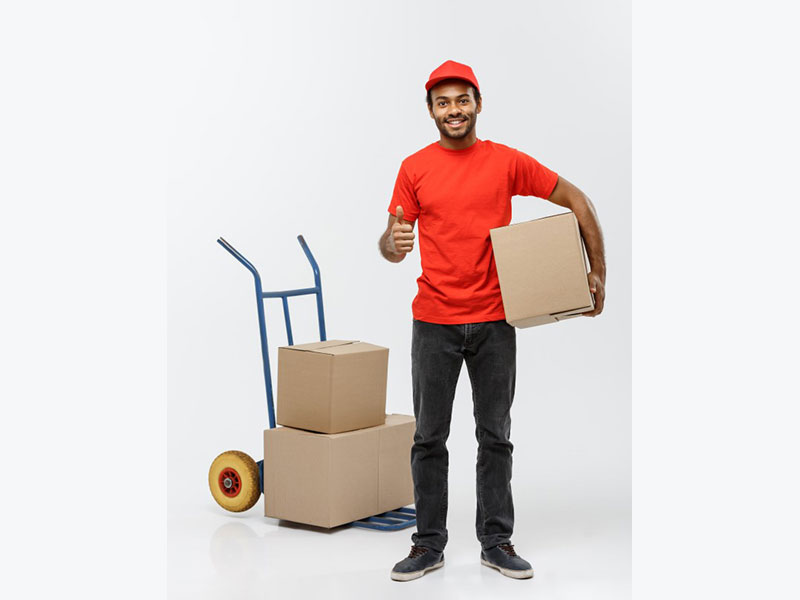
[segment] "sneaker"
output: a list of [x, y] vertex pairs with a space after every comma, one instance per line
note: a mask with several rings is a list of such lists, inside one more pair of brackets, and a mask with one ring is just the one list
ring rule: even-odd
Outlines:
[[391, 573], [391, 579], [398, 581], [408, 581], [421, 577], [427, 572], [444, 566], [444, 557], [443, 552], [439, 552], [430, 548], [414, 545], [411, 549], [409, 556], [395, 565]]
[[512, 544], [503, 544], [481, 552], [481, 564], [496, 569], [502, 574], [509, 577], [517, 579], [525, 579], [533, 577], [533, 570], [530, 563], [517, 555]]

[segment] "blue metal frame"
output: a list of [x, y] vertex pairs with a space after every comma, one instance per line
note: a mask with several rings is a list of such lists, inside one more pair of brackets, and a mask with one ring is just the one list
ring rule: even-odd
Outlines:
[[[318, 265], [302, 235], [298, 235], [297, 238], [313, 270], [315, 286], [310, 288], [269, 292], [263, 292], [259, 271], [247, 259], [228, 242], [221, 237], [216, 241], [250, 271], [254, 278], [263, 366], [268, 408], [269, 428], [276, 428], [266, 325], [264, 300], [268, 298], [281, 298], [284, 312], [284, 318], [289, 346], [294, 345], [288, 302], [288, 297], [316, 294], [320, 341], [326, 341], [326, 334], [320, 273]], [[350, 523], [354, 526], [387, 531], [402, 529], [416, 524], [416, 509], [404, 507]], [[263, 495], [263, 460], [257, 462], [259, 470], [259, 488]]]
[[357, 527], [387, 531], [403, 529], [412, 526], [416, 524], [416, 513], [414, 508], [404, 507], [378, 515], [373, 516], [357, 521], [350, 524]]
[[287, 333], [288, 345], [294, 345], [287, 297], [313, 294], [317, 295], [317, 308], [320, 337], [320, 341], [326, 341], [326, 336], [322, 292], [319, 268], [309, 248], [302, 235], [298, 235], [297, 238], [306, 256], [310, 263], [314, 274], [315, 284], [314, 288], [308, 288], [271, 292], [263, 292], [259, 271], [248, 260], [227, 241], [220, 237], [217, 242], [250, 271], [254, 277], [263, 365], [263, 369], [267, 396], [269, 428], [276, 428], [274, 409], [273, 393], [264, 307], [264, 300], [268, 298], [281, 298], [283, 303], [285, 325]]

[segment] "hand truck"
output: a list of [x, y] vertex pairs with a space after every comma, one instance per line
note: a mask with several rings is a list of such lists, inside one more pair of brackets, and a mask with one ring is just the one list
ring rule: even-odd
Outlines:
[[[271, 298], [282, 298], [285, 325], [289, 345], [294, 345], [288, 302], [288, 297], [316, 294], [320, 341], [327, 341], [319, 267], [302, 235], [296, 237], [312, 268], [315, 282], [314, 287], [264, 293], [258, 269], [228, 242], [221, 237], [216, 241], [245, 267], [250, 271], [254, 278], [259, 328], [267, 401], [269, 428], [276, 428], [264, 304], [264, 300]], [[263, 459], [257, 462], [245, 453], [237, 451], [226, 451], [215, 458], [209, 471], [209, 487], [216, 502], [223, 508], [232, 512], [241, 512], [253, 507], [263, 492]], [[402, 507], [397, 509], [355, 521], [348, 525], [359, 527], [387, 531], [397, 530], [416, 525], [416, 514], [414, 508]]]

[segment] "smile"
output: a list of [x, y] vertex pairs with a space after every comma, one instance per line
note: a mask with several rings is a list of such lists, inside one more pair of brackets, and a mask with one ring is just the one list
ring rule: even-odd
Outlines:
[[467, 121], [464, 119], [460, 119], [458, 120], [452, 120], [446, 121], [447, 124], [453, 128], [457, 128], [464, 124]]

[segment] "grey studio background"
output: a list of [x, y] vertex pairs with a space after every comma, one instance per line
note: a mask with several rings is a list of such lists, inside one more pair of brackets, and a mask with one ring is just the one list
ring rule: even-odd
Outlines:
[[[182, 30], [175, 33], [169, 93], [179, 99], [169, 138], [168, 273], [168, 415], [169, 589], [173, 598], [263, 598], [279, 592], [324, 592], [334, 597], [401, 596], [411, 585], [452, 598], [539, 593], [544, 598], [624, 598], [630, 596], [631, 228], [631, 10], [628, 2], [423, 2], [385, 3], [353, 2], [291, 2], [186, 3]], [[603, 315], [518, 331], [518, 374], [512, 428], [517, 549], [535, 565], [533, 581], [515, 582], [479, 565], [474, 528], [474, 466], [476, 447], [469, 380], [463, 369], [456, 395], [450, 441], [450, 535], [445, 568], [411, 584], [390, 582], [390, 567], [409, 551], [411, 529], [391, 534], [345, 528], [328, 533], [264, 518], [262, 501], [240, 516], [224, 512], [212, 500], [206, 481], [209, 464], [223, 450], [239, 449], [260, 460], [267, 419], [252, 276], [214, 241], [222, 235], [260, 268], [265, 290], [311, 286], [312, 272], [295, 238], [302, 233], [320, 264], [329, 339], [359, 339], [390, 348], [387, 411], [412, 414], [410, 366], [411, 305], [420, 271], [418, 248], [401, 264], [388, 264], [377, 249], [400, 160], [439, 138], [424, 101], [424, 82], [431, 71], [447, 58], [471, 65], [481, 86], [484, 108], [477, 121], [478, 136], [523, 150], [583, 189], [595, 204], [605, 237], [608, 270], [606, 306]], [[310, 297], [291, 300], [295, 343], [318, 340], [314, 300]], [[535, 197], [513, 199], [513, 223], [565, 211]], [[277, 347], [286, 343], [280, 301], [266, 302], [272, 367], [277, 368]]]

